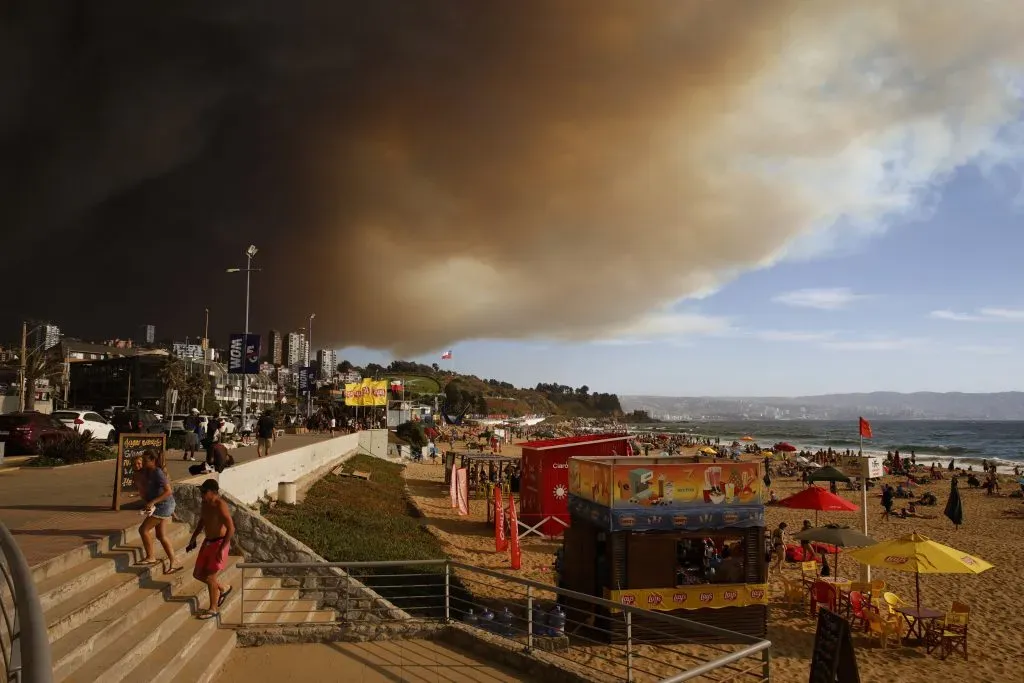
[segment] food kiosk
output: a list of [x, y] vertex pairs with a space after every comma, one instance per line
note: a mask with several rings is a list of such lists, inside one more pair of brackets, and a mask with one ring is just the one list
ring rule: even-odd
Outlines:
[[[569, 459], [569, 510], [571, 523], [564, 535], [561, 587], [621, 603], [656, 610], [723, 629], [759, 637], [766, 635], [768, 604], [762, 464], [758, 462], [696, 463], [676, 457], [578, 457]], [[633, 628], [652, 629], [646, 637], [702, 639], [719, 641], [727, 639], [654, 620], [633, 618]], [[597, 608], [593, 615], [598, 632], [609, 631], [614, 641], [625, 637], [625, 623], [618, 610]]]

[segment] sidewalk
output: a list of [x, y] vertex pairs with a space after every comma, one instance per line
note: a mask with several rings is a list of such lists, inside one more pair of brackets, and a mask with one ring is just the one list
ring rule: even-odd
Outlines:
[[[116, 460], [111, 460], [51, 469], [26, 467], [0, 474], [0, 519], [10, 530], [31, 567], [90, 542], [104, 538], [141, 522], [137, 497], [129, 498], [128, 508], [117, 512], [111, 510]], [[270, 457], [329, 437], [324, 435], [286, 435], [276, 440]], [[182, 451], [168, 451], [167, 462], [170, 475], [174, 482], [189, 478], [188, 467], [195, 463], [182, 460]], [[256, 459], [256, 446], [231, 449], [236, 465]], [[196, 457], [204, 458], [202, 450]]]

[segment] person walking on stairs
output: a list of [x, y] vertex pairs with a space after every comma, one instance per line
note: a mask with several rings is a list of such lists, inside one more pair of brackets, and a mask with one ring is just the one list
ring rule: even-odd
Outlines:
[[219, 610], [232, 591], [232, 586], [221, 586], [217, 576], [226, 567], [230, 545], [235, 529], [233, 521], [226, 503], [220, 496], [218, 480], [206, 479], [201, 486], [202, 504], [200, 517], [185, 552], [190, 552], [198, 546], [196, 540], [201, 530], [205, 536], [195, 564], [194, 577], [207, 585], [209, 596], [209, 609], [198, 612], [197, 619], [210, 619], [219, 616]]
[[153, 532], [166, 553], [169, 563], [166, 573], [176, 573], [184, 568], [178, 565], [172, 545], [166, 535], [167, 525], [173, 515], [175, 508], [175, 501], [168, 477], [164, 469], [159, 466], [159, 454], [152, 450], [147, 450], [143, 458], [144, 476], [139, 479], [139, 489], [143, 492], [144, 508], [142, 512], [146, 517], [139, 528], [139, 534], [143, 545], [145, 556], [141, 563], [144, 567], [158, 564], [154, 556], [153, 539]]

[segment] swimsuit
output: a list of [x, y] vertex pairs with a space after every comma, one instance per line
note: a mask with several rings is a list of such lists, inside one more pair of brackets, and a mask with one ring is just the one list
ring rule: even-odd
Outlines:
[[197, 574], [202, 574], [207, 576], [215, 574], [223, 570], [226, 567], [229, 550], [229, 545], [223, 537], [205, 539], [199, 551], [195, 567]]

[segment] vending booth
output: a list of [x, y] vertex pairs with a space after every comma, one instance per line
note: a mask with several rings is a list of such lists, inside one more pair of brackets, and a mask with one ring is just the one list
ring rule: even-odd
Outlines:
[[[764, 637], [767, 628], [768, 598], [762, 470], [760, 462], [695, 463], [672, 457], [572, 458], [569, 462], [569, 508], [571, 524], [564, 534], [562, 587], [628, 605], [644, 607], [746, 635]], [[598, 628], [609, 631], [613, 640], [625, 637], [624, 622], [618, 610], [598, 608], [593, 612]], [[694, 631], [671, 633], [665, 623], [652, 620], [647, 626], [670, 637], [723, 640], [722, 635], [710, 636]]]
[[633, 454], [629, 444], [631, 437], [624, 433], [577, 436], [527, 442], [522, 444], [522, 474], [520, 496], [521, 504], [520, 519], [525, 528], [524, 533], [536, 532], [545, 536], [556, 536], [561, 534], [569, 523], [568, 502], [568, 461], [570, 457], [583, 456], [629, 456]]

